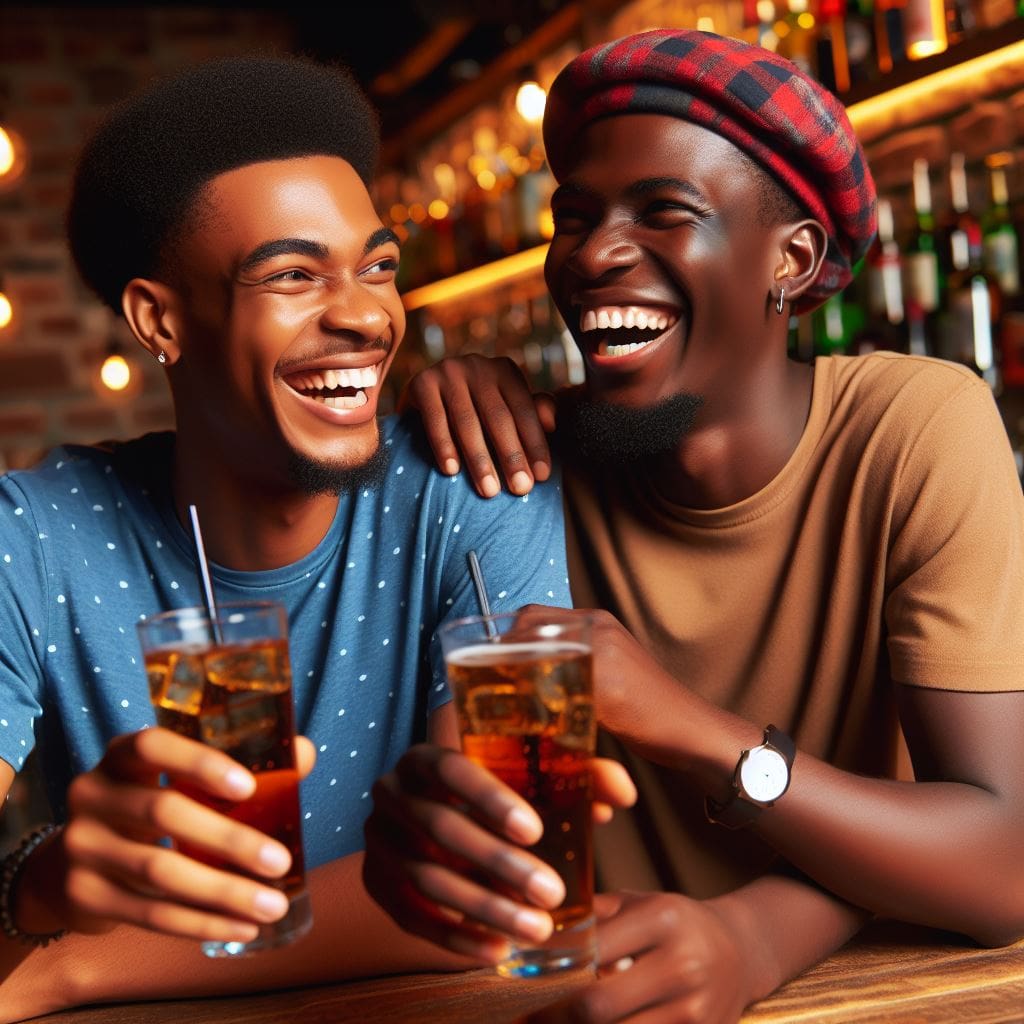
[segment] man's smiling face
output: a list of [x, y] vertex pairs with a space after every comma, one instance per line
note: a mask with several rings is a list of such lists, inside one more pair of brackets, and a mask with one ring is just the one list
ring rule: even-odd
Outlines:
[[364, 183], [349, 164], [336, 156], [312, 156], [248, 165], [217, 176], [206, 188], [175, 255], [175, 289], [181, 298], [181, 358], [171, 371], [179, 424], [199, 431], [238, 472], [285, 485], [296, 464], [315, 468], [322, 480], [339, 479], [370, 460], [380, 444], [376, 416], [381, 384], [404, 332], [405, 316], [395, 283], [399, 252], [396, 237], [380, 223]]
[[721, 412], [754, 381], [758, 361], [766, 357], [754, 342], [765, 333], [766, 300], [780, 256], [777, 238], [760, 213], [756, 171], [731, 143], [706, 129], [674, 117], [657, 114], [623, 114], [596, 120], [583, 130], [577, 155], [553, 197], [555, 232], [545, 267], [547, 284], [586, 361], [590, 397], [623, 406], [644, 407], [684, 393], [704, 400], [701, 416]]

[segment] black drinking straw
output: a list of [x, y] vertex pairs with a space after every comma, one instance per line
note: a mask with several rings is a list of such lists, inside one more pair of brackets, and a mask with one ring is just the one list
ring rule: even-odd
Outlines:
[[211, 577], [201, 533], [196, 506], [192, 503], [188, 507], [195, 549], [199, 567], [201, 581], [206, 609], [211, 625], [214, 643], [219, 645], [222, 641]]
[[496, 639], [496, 629], [494, 623], [490, 620], [491, 610], [479, 560], [475, 550], [470, 550], [467, 556], [471, 575], [476, 592], [477, 600], [483, 615], [488, 617], [485, 622], [489, 639]]

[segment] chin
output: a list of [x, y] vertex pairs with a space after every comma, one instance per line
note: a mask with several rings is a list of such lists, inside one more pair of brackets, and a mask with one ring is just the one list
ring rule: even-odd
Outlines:
[[376, 488], [383, 480], [388, 464], [388, 449], [380, 443], [379, 432], [373, 442], [358, 453], [348, 450], [343, 458], [335, 459], [325, 458], [322, 453], [311, 454], [292, 449], [289, 460], [289, 475], [292, 481], [300, 490], [309, 495], [328, 494], [340, 495], [368, 488]]

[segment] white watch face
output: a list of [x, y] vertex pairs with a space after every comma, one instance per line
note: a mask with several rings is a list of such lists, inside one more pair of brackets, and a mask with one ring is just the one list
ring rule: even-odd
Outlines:
[[761, 802], [770, 802], [779, 798], [785, 791], [788, 785], [789, 771], [786, 761], [781, 754], [774, 750], [763, 747], [756, 747], [751, 749], [740, 768], [740, 781], [745, 792], [752, 799]]

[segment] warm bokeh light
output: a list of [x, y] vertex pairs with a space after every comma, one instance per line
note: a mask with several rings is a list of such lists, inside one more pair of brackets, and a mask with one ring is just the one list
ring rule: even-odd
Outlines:
[[389, 210], [389, 215], [393, 223], [400, 224], [406, 221], [409, 216], [409, 212], [408, 207], [401, 203], [394, 203]]
[[11, 302], [4, 293], [0, 292], [0, 331], [9, 326], [13, 318], [13, 308]]
[[494, 188], [497, 180], [494, 172], [487, 168], [485, 168], [476, 175], [476, 180], [481, 189], [488, 191]]
[[105, 387], [112, 391], [123, 391], [131, 381], [131, 369], [122, 355], [114, 353], [107, 356], [100, 370], [100, 378]]
[[18, 134], [7, 126], [0, 125], [0, 190], [6, 189], [22, 178], [27, 166], [27, 149], [24, 142]]
[[536, 81], [526, 81], [520, 85], [516, 95], [515, 102], [516, 110], [524, 120], [531, 124], [536, 124], [540, 122], [544, 113], [546, 98], [545, 90]]
[[430, 217], [435, 220], [442, 220], [449, 215], [449, 206], [443, 199], [434, 199], [429, 204], [427, 210]]

